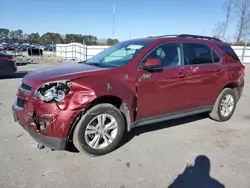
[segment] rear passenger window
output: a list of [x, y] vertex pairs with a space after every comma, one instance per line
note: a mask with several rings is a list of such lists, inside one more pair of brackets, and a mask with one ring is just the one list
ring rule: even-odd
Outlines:
[[232, 46], [217, 46], [227, 54], [233, 58], [234, 60], [239, 61], [240, 61], [237, 55], [231, 47]]
[[184, 55], [184, 63], [185, 65], [189, 65], [204, 64], [213, 63], [213, 59], [212, 55], [211, 50], [208, 46], [202, 44], [194, 43], [183, 43]]
[[213, 51], [212, 54], [213, 52], [213, 62], [216, 63], [220, 62], [220, 56], [219, 58], [218, 54]]

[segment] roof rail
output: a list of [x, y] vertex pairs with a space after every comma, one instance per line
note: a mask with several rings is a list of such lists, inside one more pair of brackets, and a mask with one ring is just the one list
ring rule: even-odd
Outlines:
[[191, 38], [202, 39], [213, 40], [222, 42], [221, 40], [215, 37], [211, 37], [198, 35], [184, 34], [179, 34], [175, 35], [168, 35], [154, 36], [150, 36], [146, 38], [159, 38], [172, 37], [176, 37]]
[[214, 40], [222, 42], [220, 39], [213, 37], [204, 36], [198, 35], [183, 34], [179, 34], [181, 35], [178, 35], [178, 37], [184, 37], [197, 38], [210, 40]]
[[159, 36], [150, 36], [146, 38], [158, 38], [171, 37], [178, 37], [178, 35], [163, 35]]

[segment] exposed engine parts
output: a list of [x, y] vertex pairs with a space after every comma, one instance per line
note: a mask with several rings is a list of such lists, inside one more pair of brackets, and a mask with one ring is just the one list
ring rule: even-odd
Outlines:
[[71, 86], [71, 82], [69, 81], [56, 81], [58, 82], [53, 82], [44, 84], [39, 87], [34, 94], [34, 98], [40, 99], [46, 102], [51, 102], [53, 101], [60, 102], [70, 90]]

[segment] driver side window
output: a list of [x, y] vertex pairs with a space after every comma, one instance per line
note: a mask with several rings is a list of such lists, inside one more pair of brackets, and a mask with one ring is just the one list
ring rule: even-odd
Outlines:
[[150, 53], [147, 57], [148, 58], [158, 58], [160, 59], [162, 63], [162, 67], [164, 68], [171, 67], [181, 66], [181, 48], [180, 43], [167, 43], [159, 46], [151, 52]]

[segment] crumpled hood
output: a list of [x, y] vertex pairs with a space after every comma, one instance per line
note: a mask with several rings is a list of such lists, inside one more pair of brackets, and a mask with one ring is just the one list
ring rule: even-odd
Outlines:
[[68, 79], [72, 79], [87, 76], [87, 72], [88, 73], [95, 71], [104, 70], [106, 69], [98, 67], [84, 64], [68, 64], [64, 65], [59, 65], [48, 68], [42, 69], [28, 74], [23, 78], [23, 82], [29, 85], [33, 85], [38, 82], [51, 81], [51, 80]]

